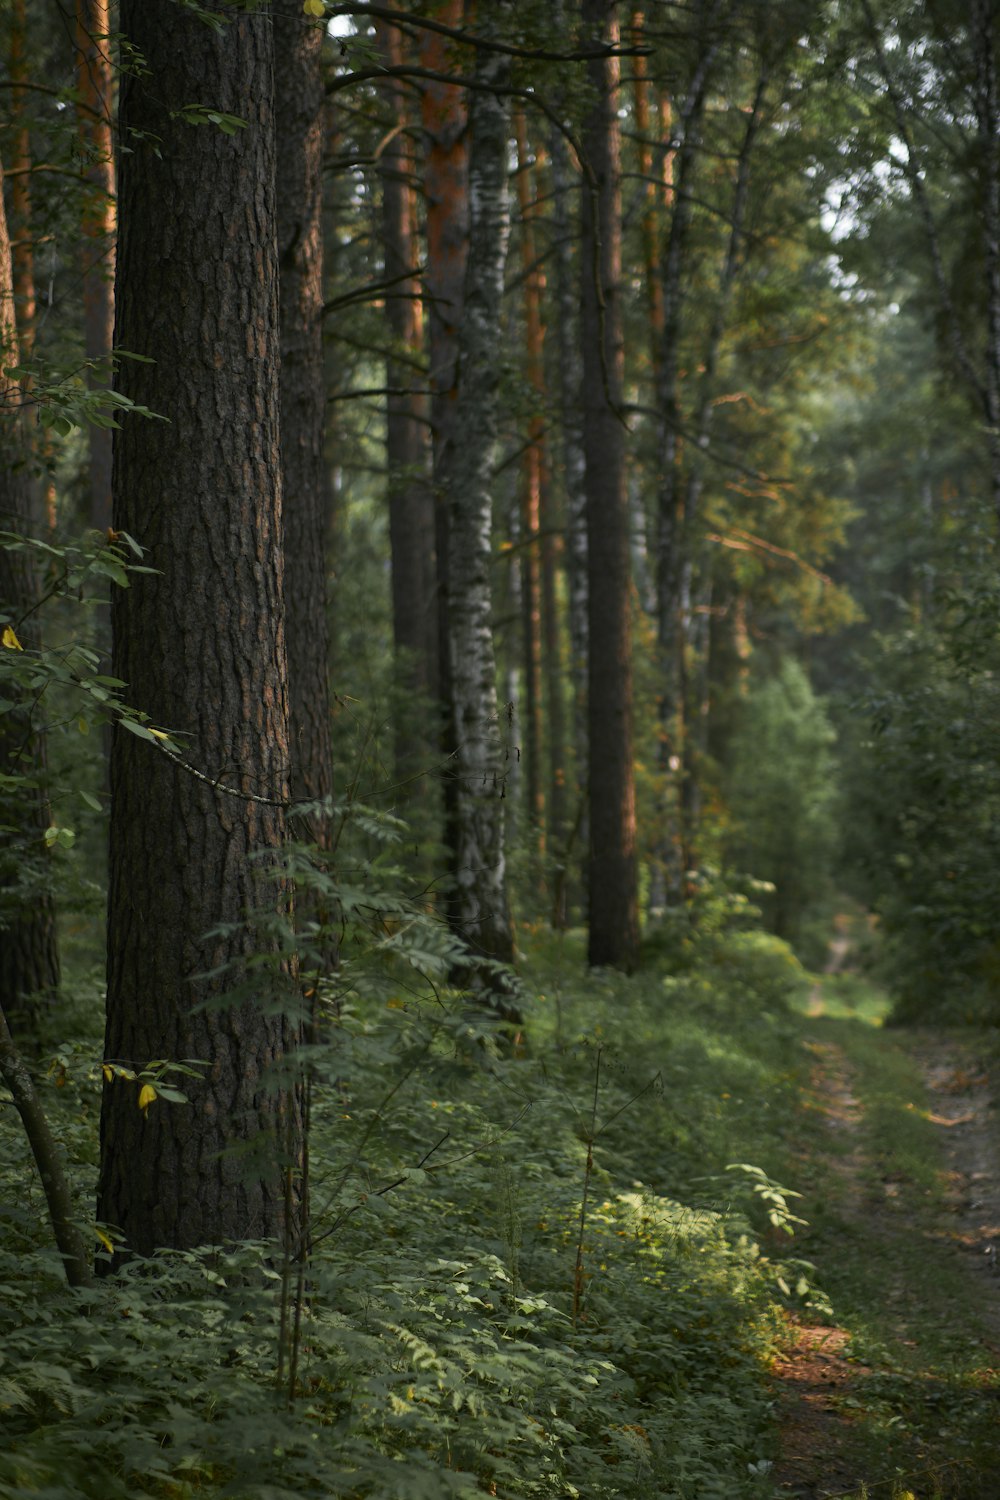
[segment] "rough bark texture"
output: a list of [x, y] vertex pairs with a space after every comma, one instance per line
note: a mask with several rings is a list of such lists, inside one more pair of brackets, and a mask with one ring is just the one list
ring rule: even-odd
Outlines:
[[[565, 561], [568, 599], [569, 671], [572, 698], [571, 736], [578, 794], [577, 807], [571, 810], [571, 827], [560, 844], [557, 889], [558, 906], [564, 911], [568, 903], [568, 877], [572, 842], [588, 843], [585, 790], [588, 781], [587, 702], [587, 555], [585, 465], [582, 423], [582, 371], [579, 333], [579, 277], [575, 260], [573, 226], [579, 217], [571, 209], [571, 196], [580, 183], [571, 170], [563, 133], [553, 127], [550, 139], [555, 242], [554, 271], [556, 316], [553, 329], [556, 363], [553, 382], [558, 403], [565, 516]], [[555, 12], [561, 24], [563, 7], [560, 3]]]
[[684, 499], [681, 476], [680, 342], [683, 328], [683, 282], [687, 264], [701, 123], [709, 77], [719, 48], [711, 24], [720, 6], [708, 6], [691, 81], [678, 113], [676, 136], [680, 139], [673, 164], [674, 202], [660, 275], [663, 313], [661, 354], [655, 363], [659, 420], [658, 440], [660, 477], [655, 530], [655, 582], [658, 665], [659, 768], [663, 789], [655, 847], [651, 866], [649, 904], [652, 912], [682, 901], [688, 860], [684, 847], [681, 772], [684, 761], [685, 725], [683, 604], [685, 564]]
[[[114, 669], [134, 706], [177, 734], [186, 760], [214, 785], [182, 768], [147, 742], [117, 728], [112, 748], [107, 1059], [140, 1069], [154, 1059], [199, 1059], [204, 1081], [186, 1080], [187, 1106], [154, 1101], [143, 1114], [134, 1085], [117, 1078], [104, 1087], [98, 1217], [122, 1229], [130, 1253], [281, 1234], [284, 1225], [282, 1169], [298, 1159], [297, 1093], [279, 1087], [272, 1071], [296, 1040], [298, 1027], [279, 1009], [291, 986], [283, 972], [247, 971], [248, 956], [274, 949], [273, 924], [287, 898], [275, 869], [285, 825], [278, 803], [288, 800], [288, 715], [282, 593], [272, 34], [270, 17], [235, 13], [221, 34], [176, 8], [129, 0], [122, 5], [121, 30], [149, 67], [122, 80], [119, 267], [116, 342], [151, 362], [125, 364], [119, 385], [169, 422], [126, 417], [115, 444], [115, 525], [140, 540], [156, 573], [113, 595]], [[208, 124], [189, 124], [177, 113], [196, 99], [247, 123], [229, 135]], [[239, 985], [239, 998], [218, 1002]]]
[[[429, 304], [429, 375], [433, 445], [433, 482], [437, 579], [438, 693], [442, 705], [441, 749], [446, 768], [443, 779], [444, 841], [449, 854], [451, 885], [445, 908], [451, 921], [457, 920], [454, 860], [458, 789], [451, 675], [449, 619], [449, 495], [456, 440], [458, 332], [462, 319], [465, 268], [468, 251], [468, 115], [464, 89], [440, 82], [426, 82], [422, 97], [422, 119], [427, 147], [424, 176], [427, 252], [425, 283]], [[433, 72], [447, 71], [450, 55], [444, 38], [428, 30], [421, 37], [421, 65]], [[464, 0], [445, 0], [435, 11], [436, 18], [453, 28], [462, 25]]]
[[[59, 986], [60, 968], [49, 869], [50, 857], [42, 836], [51, 819], [45, 790], [46, 768], [45, 738], [34, 728], [29, 706], [0, 717], [0, 773], [26, 778], [18, 787], [0, 794], [0, 1004], [17, 1036], [28, 1041], [37, 1031], [42, 1011]], [[30, 471], [30, 446], [22, 408], [23, 392], [17, 383], [0, 373], [0, 529], [34, 537], [40, 531]], [[38, 597], [38, 581], [30, 554], [0, 548], [0, 610], [9, 617], [21, 647], [28, 652], [37, 647], [36, 622], [30, 612]], [[0, 163], [0, 369], [20, 363], [11, 245], [3, 202], [3, 169]], [[5, 685], [4, 696], [17, 700], [19, 689]]]
[[[98, 363], [99, 369], [88, 371], [88, 383], [97, 387], [110, 381], [109, 361], [114, 333], [115, 171], [112, 136], [113, 83], [108, 0], [76, 0], [76, 42], [78, 131], [87, 187], [82, 219], [83, 241], [82, 247], [85, 359]], [[103, 532], [112, 522], [112, 430], [91, 426], [88, 431], [89, 457], [90, 524]]]
[[[322, 331], [323, 287], [322, 171], [324, 92], [321, 64], [324, 29], [307, 19], [298, 0], [277, 0], [273, 7], [275, 58], [275, 107], [277, 150], [277, 224], [280, 306], [280, 411], [286, 619], [289, 695], [289, 736], [292, 800], [315, 802], [331, 795], [333, 786], [328, 624], [326, 602], [328, 514], [324, 451], [325, 394]], [[322, 844], [327, 836], [326, 819], [313, 817], [309, 835]]]
[[[429, 483], [425, 400], [413, 390], [423, 335], [420, 279], [412, 273], [420, 258], [416, 233], [413, 170], [407, 144], [406, 93], [398, 80], [389, 80], [384, 87], [391, 120], [379, 157], [383, 199], [384, 270], [388, 285], [385, 304], [392, 348], [387, 364], [387, 443], [394, 644], [403, 688], [425, 696], [435, 691], [438, 673], [436, 616], [433, 493]], [[399, 67], [404, 60], [400, 31], [388, 23], [376, 26], [380, 49], [388, 67]], [[413, 768], [414, 753], [420, 754], [412, 715], [402, 716], [404, 742], [397, 748], [401, 781]]]
[[[584, 125], [584, 148], [593, 180], [584, 184], [581, 246], [584, 434], [587, 500], [589, 639], [588, 708], [590, 759], [589, 804], [590, 822], [588, 962], [632, 970], [638, 957], [638, 931], [635, 802], [632, 757], [629, 528], [624, 468], [625, 432], [620, 414], [623, 365], [620, 299], [620, 251], [619, 148], [616, 112], [617, 65], [614, 59], [595, 59], [587, 65], [593, 100]], [[604, 0], [583, 0], [584, 37], [601, 41], [608, 38], [613, 8]]]
[[527, 439], [522, 458], [521, 494], [522, 666], [523, 696], [520, 718], [525, 730], [524, 763], [525, 801], [535, 852], [545, 853], [545, 796], [543, 790], [544, 718], [542, 688], [542, 616], [541, 517], [544, 470], [544, 376], [540, 270], [536, 262], [526, 128], [523, 110], [518, 109], [513, 120], [518, 154], [517, 190], [519, 213], [524, 306], [526, 376], [535, 403], [529, 419]]
[[[477, 953], [507, 961], [514, 955], [507, 903], [504, 840], [504, 743], [498, 716], [491, 614], [491, 578], [492, 469], [496, 439], [499, 374], [497, 358], [509, 222], [507, 167], [509, 124], [505, 100], [492, 90], [503, 87], [509, 69], [506, 58], [482, 49], [476, 62], [478, 88], [472, 99], [469, 177], [469, 244], [459, 345], [459, 377], [453, 453], [449, 476], [449, 614], [454, 727], [458, 750], [457, 807], [455, 857], [458, 928]], [[507, 7], [495, 3], [487, 10], [496, 15]], [[479, 19], [489, 25], [484, 6]]]

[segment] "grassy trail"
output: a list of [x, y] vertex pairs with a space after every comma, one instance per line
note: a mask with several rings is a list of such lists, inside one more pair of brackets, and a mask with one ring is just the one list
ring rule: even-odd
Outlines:
[[810, 1224], [799, 1243], [833, 1302], [831, 1322], [803, 1321], [793, 1325], [790, 1346], [775, 1368], [783, 1453], [773, 1472], [777, 1495], [812, 1500], [836, 1496], [866, 1496], [876, 1500], [996, 1500], [1000, 1493], [1000, 1122], [995, 1105], [1000, 1073], [981, 1042], [965, 1034], [881, 1028], [880, 1000], [849, 977], [830, 976], [809, 996], [803, 1044], [809, 1058], [794, 1178], [805, 1193], [801, 1211]]

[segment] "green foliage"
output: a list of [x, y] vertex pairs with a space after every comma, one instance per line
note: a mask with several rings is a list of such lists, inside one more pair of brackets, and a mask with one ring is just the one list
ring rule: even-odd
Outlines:
[[733, 826], [728, 843], [728, 858], [738, 868], [747, 869], [773, 888], [758, 894], [765, 917], [778, 935], [793, 940], [799, 935], [804, 915], [829, 887], [836, 844], [834, 814], [835, 788], [834, 733], [822, 703], [815, 697], [806, 674], [795, 660], [785, 659], [775, 675], [754, 682], [743, 705], [733, 739], [727, 794]]
[[1000, 966], [991, 896], [1000, 863], [1000, 786], [995, 751], [1000, 715], [997, 681], [1000, 598], [992, 571], [993, 551], [986, 550], [986, 567], [977, 566], [941, 595], [941, 607], [934, 617], [880, 638], [869, 661], [873, 684], [865, 708], [872, 731], [858, 743], [850, 771], [851, 853], [860, 872], [859, 891], [879, 915], [886, 939], [885, 970], [900, 1001], [898, 1013], [956, 1020], [997, 1020]]
[[[770, 1444], [765, 1366], [777, 1332], [777, 1306], [817, 1302], [809, 1270], [778, 1247], [794, 1224], [790, 1191], [774, 1179], [791, 1041], [778, 961], [754, 955], [749, 933], [718, 924], [683, 978], [599, 976], [576, 975], [560, 1038], [552, 1034], [552, 996], [564, 985], [562, 951], [534, 958], [521, 1002], [533, 1014], [531, 1054], [513, 1056], [491, 1016], [478, 1014], [451, 981], [462, 953], [391, 862], [404, 829], [368, 808], [338, 807], [336, 873], [303, 848], [288, 857], [314, 914], [301, 938], [303, 980], [318, 991], [312, 1044], [303, 1058], [310, 1082], [311, 1250], [302, 1291], [274, 1246], [246, 1244], [155, 1256], [72, 1296], [42, 1236], [37, 1196], [12, 1110], [0, 1099], [0, 1348], [0, 1496], [90, 1497], [231, 1495], [253, 1500], [335, 1494], [349, 1500], [482, 1495], [752, 1499], [765, 1496]], [[95, 1166], [99, 1043], [93, 1031], [61, 1046], [44, 1090], [82, 1203], [90, 1200]], [[763, 1090], [775, 1112], [758, 1142], [768, 1166], [747, 1163], [746, 1104]], [[293, 1376], [283, 1307], [298, 1308]], [[328, 927], [339, 934], [340, 962], [329, 962]]]

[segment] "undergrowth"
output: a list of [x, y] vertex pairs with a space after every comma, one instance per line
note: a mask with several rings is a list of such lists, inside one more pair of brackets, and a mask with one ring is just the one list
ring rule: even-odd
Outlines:
[[[364, 944], [345, 923], [338, 995], [312, 1085], [312, 1246], [300, 1300], [294, 1375], [279, 1352], [282, 1268], [272, 1245], [245, 1244], [163, 1253], [71, 1294], [45, 1237], [43, 1204], [10, 1102], [0, 1098], [0, 1496], [160, 1500], [207, 1495], [266, 1500], [305, 1496], [401, 1500], [459, 1496], [663, 1497], [667, 1500], [764, 1500], [774, 1442], [765, 1372], [786, 1305], [825, 1305], [808, 1266], [794, 1257], [795, 1199], [773, 1176], [787, 1154], [799, 1053], [788, 998], [805, 980], [790, 952], [731, 914], [685, 936], [683, 959], [632, 978], [584, 971], [580, 935], [525, 934], [523, 977], [527, 1047], [510, 1048], [493, 1022], [447, 982], [454, 955], [426, 916], [397, 904]], [[85, 1220], [96, 1177], [100, 1043], [92, 1020], [58, 1048], [44, 1090]]]

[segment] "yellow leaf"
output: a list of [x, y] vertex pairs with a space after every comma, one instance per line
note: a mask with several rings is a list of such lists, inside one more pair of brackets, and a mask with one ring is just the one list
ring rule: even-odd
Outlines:
[[159, 740], [166, 741], [170, 740], [168, 732], [151, 728], [149, 728], [149, 733]]
[[97, 1239], [104, 1248], [110, 1253], [114, 1253], [114, 1245], [112, 1241], [109, 1237], [99, 1226], [95, 1226], [94, 1232]]
[[145, 1083], [140, 1091], [138, 1101], [138, 1108], [145, 1114], [149, 1106], [157, 1097], [157, 1091], [151, 1084]]
[[23, 649], [12, 627], [8, 626], [3, 629], [2, 643], [5, 648], [21, 651]]
[[113, 1081], [114, 1076], [114, 1072], [111, 1066], [106, 1063], [102, 1063], [102, 1070], [105, 1081], [109, 1082]]
[[306, 15], [317, 18], [321, 18], [325, 12], [324, 0], [304, 0], [303, 7], [303, 11]]

